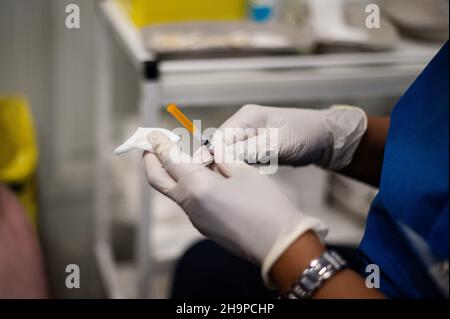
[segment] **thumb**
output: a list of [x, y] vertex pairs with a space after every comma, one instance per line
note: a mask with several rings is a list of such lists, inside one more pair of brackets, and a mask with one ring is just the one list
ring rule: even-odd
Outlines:
[[216, 163], [228, 163], [238, 161], [244, 161], [250, 164], [263, 163], [264, 165], [269, 157], [277, 156], [276, 149], [276, 144], [269, 140], [265, 131], [262, 131], [262, 133], [251, 137], [233, 144], [226, 144], [226, 142], [216, 142], [214, 145], [214, 159]]
[[252, 168], [244, 162], [245, 158], [244, 153], [236, 152], [235, 148], [236, 144], [228, 145], [224, 142], [216, 142], [214, 145], [214, 161], [221, 174], [227, 177], [236, 177], [241, 175], [247, 170]]
[[190, 156], [182, 152], [180, 148], [166, 136], [160, 132], [155, 131], [148, 135], [149, 142], [151, 143], [156, 156], [157, 156], [163, 167], [174, 180], [178, 182], [180, 178], [193, 172], [199, 170], [208, 170], [201, 164], [195, 164]]
[[207, 166], [213, 163], [214, 162], [214, 158], [206, 146], [202, 146], [196, 151], [195, 151], [193, 156], [192, 158], [194, 163], [202, 164], [205, 166]]

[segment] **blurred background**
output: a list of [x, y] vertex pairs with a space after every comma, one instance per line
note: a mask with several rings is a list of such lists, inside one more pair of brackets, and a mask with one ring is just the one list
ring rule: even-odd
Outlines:
[[[398, 99], [448, 38], [448, 0], [214, 0], [103, 0], [0, 0], [0, 185], [0, 262], [0, 273], [0, 297], [7, 297], [12, 290], [19, 296], [36, 285], [36, 295], [63, 298], [169, 298], [174, 266], [184, 251], [201, 237], [177, 206], [149, 189], [143, 178], [140, 153], [135, 152], [116, 158], [112, 151], [140, 126], [153, 126], [173, 129], [179, 125], [163, 111], [166, 103], [175, 102], [192, 118], [201, 119], [203, 128], [217, 127], [241, 106], [250, 103], [287, 107], [323, 108], [338, 103], [357, 105], [373, 115], [388, 115]], [[307, 213], [319, 216], [331, 226], [329, 243], [357, 246], [362, 236], [367, 209], [377, 190], [351, 180], [325, 172], [315, 167], [296, 168], [282, 167], [272, 178], [280, 182], [280, 187]], [[66, 267], [71, 264], [80, 266], [80, 288], [68, 288]], [[14, 275], [26, 271], [29, 276]]]

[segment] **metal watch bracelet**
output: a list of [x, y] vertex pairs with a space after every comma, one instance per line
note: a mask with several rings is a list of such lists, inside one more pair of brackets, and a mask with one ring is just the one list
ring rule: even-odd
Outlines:
[[286, 299], [305, 299], [310, 298], [315, 291], [327, 280], [333, 276], [338, 272], [346, 268], [348, 263], [339, 255], [333, 251], [327, 251], [319, 257], [311, 261], [310, 265], [293, 285], [286, 297]]

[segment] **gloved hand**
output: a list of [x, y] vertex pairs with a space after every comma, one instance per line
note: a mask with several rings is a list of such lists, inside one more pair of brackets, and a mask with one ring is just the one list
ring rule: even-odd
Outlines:
[[296, 109], [269, 107], [254, 105], [246, 105], [225, 122], [213, 136], [212, 143], [217, 144], [233, 145], [235, 152], [242, 152], [236, 156], [250, 162], [266, 156], [269, 147], [268, 142], [269, 129], [278, 129], [278, 138], [277, 149], [279, 162], [296, 166], [303, 165], [316, 164], [324, 168], [339, 170], [345, 167], [350, 163], [362, 137], [367, 129], [367, 118], [364, 112], [359, 108], [347, 106], [335, 106], [327, 110]]
[[244, 163], [218, 164], [219, 173], [206, 168], [203, 164], [193, 163], [191, 158], [185, 154], [172, 142], [165, 135], [155, 132], [150, 135], [149, 139], [156, 154], [146, 153], [144, 157], [145, 168], [149, 183], [155, 188], [179, 204], [186, 212], [194, 226], [203, 234], [237, 255], [243, 257], [256, 264], [262, 266], [262, 274], [266, 284], [270, 286], [268, 274], [272, 266], [280, 256], [296, 239], [309, 230], [315, 231], [321, 240], [326, 235], [327, 229], [321, 221], [315, 218], [307, 216], [297, 209], [281, 191], [278, 186], [265, 175], [261, 175], [257, 169]]

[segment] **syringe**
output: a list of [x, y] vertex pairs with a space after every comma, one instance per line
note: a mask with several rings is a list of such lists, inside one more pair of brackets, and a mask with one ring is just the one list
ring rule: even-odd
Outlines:
[[206, 146], [209, 152], [212, 154], [214, 153], [214, 148], [213, 144], [209, 141], [209, 139], [203, 137], [199, 131], [194, 125], [192, 121], [178, 108], [176, 104], [172, 103], [167, 106], [167, 111], [175, 117], [192, 135], [200, 141], [201, 141], [202, 145]]

